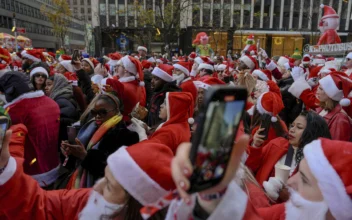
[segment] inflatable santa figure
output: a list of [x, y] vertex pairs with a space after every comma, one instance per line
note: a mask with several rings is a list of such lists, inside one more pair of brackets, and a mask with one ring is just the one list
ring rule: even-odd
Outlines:
[[196, 47], [196, 52], [197, 56], [209, 56], [213, 57], [214, 53], [214, 52], [211, 47], [209, 43], [209, 38], [205, 32], [201, 32], [196, 35], [196, 38], [193, 42], [193, 46]]
[[251, 55], [256, 55], [257, 53], [257, 46], [255, 45], [254, 36], [252, 33], [251, 35], [249, 35], [246, 42], [246, 46], [244, 48], [242, 52], [242, 55], [246, 53], [246, 51]]
[[324, 14], [320, 21], [319, 26], [319, 28], [322, 33], [319, 40], [317, 45], [330, 44], [334, 44], [341, 43], [341, 40], [336, 31], [336, 30], [339, 26], [339, 16], [333, 8], [322, 4], [320, 7], [324, 9]]

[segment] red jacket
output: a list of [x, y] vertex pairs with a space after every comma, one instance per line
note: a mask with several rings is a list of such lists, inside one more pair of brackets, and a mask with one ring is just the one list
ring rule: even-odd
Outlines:
[[337, 44], [341, 43], [341, 40], [337, 33], [335, 29], [330, 29], [328, 30], [327, 30], [321, 35], [317, 44], [317, 45], [330, 44]]
[[[333, 140], [350, 141], [351, 141], [352, 125], [351, 120], [346, 113], [339, 104], [335, 108], [323, 117], [326, 121], [328, 125], [331, 135]], [[323, 110], [320, 108], [316, 110], [319, 113]]]
[[[277, 136], [273, 127], [274, 126], [270, 126], [267, 138], [262, 144], [261, 146], [264, 146], [272, 140], [276, 138], [278, 138], [278, 136]], [[280, 120], [281, 125], [285, 133], [286, 132], [287, 134], [288, 130], [287, 127], [284, 121], [282, 120]], [[256, 126], [258, 127], [253, 128], [251, 134], [252, 138], [253, 138], [253, 137], [259, 128], [261, 126]], [[252, 139], [250, 141], [250, 143], [252, 143]]]
[[24, 124], [28, 130], [28, 136], [27, 136], [24, 148], [25, 149], [24, 156], [25, 160], [24, 165], [24, 172], [31, 175], [42, 185], [47, 185], [56, 180], [59, 162], [58, 155], [58, 139], [60, 119], [60, 109], [56, 102], [45, 96], [42, 91], [38, 91], [34, 92], [26, 93], [6, 105], [10, 107], [9, 114], [11, 117], [13, 125], [20, 124]]
[[9, 147], [10, 155], [14, 157], [22, 158], [23, 160], [24, 156], [24, 150], [25, 140], [28, 133], [27, 127], [22, 124], [18, 124], [10, 127], [9, 130], [12, 130], [12, 135], [10, 140]]
[[256, 148], [249, 146], [249, 153], [248, 157], [246, 161], [246, 165], [253, 171], [258, 182], [262, 185], [264, 181], [267, 181], [272, 175], [274, 170], [275, 164], [288, 152], [289, 143], [287, 139], [280, 137], [271, 141], [266, 145], [262, 147]]
[[78, 219], [78, 215], [85, 206], [89, 196], [91, 189], [88, 188], [76, 190], [58, 190], [48, 191], [41, 189], [35, 180], [23, 172], [21, 159], [17, 159], [17, 166], [16, 171], [12, 177], [3, 185], [0, 188], [0, 219], [27, 219], [46, 220], [67, 219], [71, 219], [75, 220]]

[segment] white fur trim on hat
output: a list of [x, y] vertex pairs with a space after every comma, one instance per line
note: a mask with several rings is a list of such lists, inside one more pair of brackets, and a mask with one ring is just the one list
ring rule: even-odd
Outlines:
[[173, 81], [173, 77], [166, 72], [159, 68], [160, 67], [155, 67], [153, 71], [152, 70], [152, 74], [158, 77], [167, 82], [171, 82]]
[[142, 50], [146, 52], [147, 52], [147, 48], [143, 46], [138, 46], [137, 49], [137, 51]]
[[193, 82], [197, 89], [202, 88], [206, 90], [208, 90], [211, 86], [202, 82], [203, 81], [193, 81]]
[[224, 71], [226, 69], [226, 65], [224, 64], [219, 64], [218, 66], [217, 64], [216, 71]]
[[122, 59], [121, 57], [121, 61], [125, 69], [130, 73], [134, 75], [137, 75], [137, 69], [135, 65], [130, 59], [127, 54], [126, 57], [125, 55]]
[[253, 71], [252, 75], [256, 75], [257, 76], [261, 79], [265, 81], [268, 81], [269, 79], [265, 73], [260, 70], [257, 69]]
[[304, 78], [305, 77], [299, 77], [290, 87], [288, 90], [292, 95], [298, 99], [299, 99], [303, 91], [307, 90], [307, 89], [311, 90], [311, 88], [308, 83]]
[[157, 61], [154, 57], [150, 57], [147, 61], [154, 63], [158, 62]]
[[108, 157], [107, 162], [112, 174], [119, 184], [134, 198], [143, 205], [147, 205], [155, 202], [160, 198], [165, 196], [169, 192], [164, 189], [156, 182], [143, 170], [139, 166], [130, 155], [127, 151], [125, 146], [120, 148], [115, 152]]
[[41, 59], [38, 58], [29, 54], [28, 54], [26, 50], [23, 50], [21, 53], [22, 57], [29, 59], [35, 62], [41, 62]]
[[332, 166], [328, 160], [325, 155], [321, 144], [321, 140], [315, 140], [309, 144], [304, 147], [303, 152], [309, 167], [312, 173], [316, 179], [320, 190], [331, 212], [335, 219], [352, 219], [352, 200], [346, 192], [345, 185], [336, 171]]
[[270, 63], [266, 65], [266, 69], [270, 70], [271, 71], [272, 71], [277, 68], [277, 66], [272, 60]]
[[200, 57], [196, 57], [194, 60], [194, 62], [200, 64], [205, 62], [200, 58]]
[[118, 65], [119, 60], [116, 60], [110, 59], [108, 63], [107, 64], [111, 66], [115, 66]]
[[85, 61], [90, 65], [93, 70], [95, 69], [93, 68], [95, 68], [93, 63], [89, 58], [85, 58], [81, 60], [84, 61]]
[[343, 92], [342, 90], [339, 90], [330, 74], [327, 76], [319, 80], [319, 83], [322, 88], [329, 98], [333, 99], [335, 101], [339, 101], [344, 97]]
[[32, 69], [30, 73], [30, 78], [32, 78], [34, 74], [38, 73], [42, 73], [46, 75], [48, 78], [48, 73], [46, 69], [42, 67], [37, 67], [33, 69]]
[[188, 76], [190, 75], [190, 73], [188, 69], [181, 65], [176, 63], [176, 64], [173, 65], [175, 69], [176, 68], [180, 70]]
[[198, 66], [198, 70], [204, 69], [208, 69], [209, 70], [214, 71], [214, 67], [212, 65], [204, 63], [202, 63]]
[[63, 66], [68, 72], [74, 72], [74, 67], [72, 65], [70, 60], [64, 60], [59, 63], [59, 64]]
[[255, 64], [249, 57], [245, 55], [246, 56], [242, 56], [240, 59], [241, 61], [245, 63], [248, 68], [253, 69], [255, 68]]
[[352, 59], [352, 52], [348, 53], [348, 55], [346, 57], [346, 59]]
[[283, 56], [281, 56], [277, 62], [279, 64], [277, 65], [284, 66], [284, 64], [289, 62], [289, 59]]

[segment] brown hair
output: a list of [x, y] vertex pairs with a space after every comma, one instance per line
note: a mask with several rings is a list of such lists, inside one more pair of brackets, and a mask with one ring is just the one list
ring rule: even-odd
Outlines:
[[[286, 135], [286, 133], [282, 125], [280, 117], [278, 115], [276, 116], [278, 120], [275, 122], [271, 122], [270, 126], [273, 127], [274, 130], [277, 137], [285, 137]], [[251, 121], [251, 125], [250, 130], [252, 133], [252, 130], [258, 126], [262, 126], [261, 125], [263, 122], [263, 120], [260, 113], [259, 112], [256, 107], [255, 107], [252, 120]], [[265, 120], [272, 120], [269, 118]]]
[[253, 92], [256, 85], [256, 81], [253, 76], [249, 73], [239, 73], [238, 76], [237, 81], [237, 85], [245, 86], [246, 87], [248, 92], [248, 96], [250, 96], [252, 92]]
[[331, 111], [337, 106], [339, 102], [337, 101], [335, 101], [330, 98], [327, 101], [323, 102], [321, 102], [319, 103], [320, 107], [324, 109], [324, 110]]

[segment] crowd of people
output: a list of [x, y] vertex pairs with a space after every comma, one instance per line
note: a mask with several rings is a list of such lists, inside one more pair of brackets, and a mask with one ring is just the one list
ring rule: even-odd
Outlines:
[[[0, 156], [0, 219], [195, 219], [199, 220], [208, 219], [332, 219], [343, 220], [352, 219], [352, 119], [352, 52], [347, 55], [343, 65], [334, 58], [320, 55], [298, 55], [269, 57], [264, 49], [243, 50], [240, 57], [206, 57], [193, 52], [187, 56], [178, 56], [168, 60], [161, 56], [148, 56], [147, 47], [139, 46], [136, 54], [127, 55], [116, 52], [96, 59], [85, 55], [77, 58], [64, 54], [57, 57], [52, 53], [35, 48], [12, 54], [0, 47], [0, 93], [1, 105], [0, 114], [8, 118], [11, 125], [4, 138]], [[193, 170], [190, 158], [191, 139], [197, 127], [197, 117], [202, 109], [207, 91], [213, 86], [244, 87], [248, 93], [247, 102], [227, 169], [221, 183], [205, 191], [189, 195], [187, 191], [190, 187], [189, 178]], [[288, 168], [289, 177], [287, 181], [279, 177], [275, 169], [281, 166]]]

